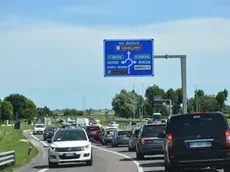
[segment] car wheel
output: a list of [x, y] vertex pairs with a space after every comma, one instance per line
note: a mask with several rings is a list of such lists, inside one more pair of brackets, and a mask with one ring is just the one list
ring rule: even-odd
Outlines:
[[129, 147], [131, 146], [128, 146], [128, 151], [132, 151], [133, 150]]
[[175, 168], [171, 166], [166, 164], [166, 166], [165, 171], [170, 172], [176, 172], [176, 169]]
[[50, 168], [54, 168], [58, 167], [58, 163], [56, 163], [50, 162], [50, 159], [48, 163], [49, 167]]
[[92, 166], [93, 164], [93, 160], [92, 151], [91, 153], [91, 159], [87, 161], [86, 162], [87, 167], [88, 166]]
[[224, 167], [224, 170], [222, 171], [226, 172], [230, 172], [230, 166]]
[[105, 147], [107, 144], [107, 142], [104, 142]]
[[136, 158], [139, 160], [143, 160], [144, 158], [144, 154], [137, 152], [136, 153]]

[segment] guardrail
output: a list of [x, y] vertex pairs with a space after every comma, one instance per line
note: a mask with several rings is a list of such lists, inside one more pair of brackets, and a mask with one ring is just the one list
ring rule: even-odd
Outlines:
[[15, 151], [7, 151], [9, 152], [4, 152], [0, 153], [0, 168], [2, 168], [6, 166], [14, 164], [13, 165], [17, 164], [16, 163], [16, 160]]

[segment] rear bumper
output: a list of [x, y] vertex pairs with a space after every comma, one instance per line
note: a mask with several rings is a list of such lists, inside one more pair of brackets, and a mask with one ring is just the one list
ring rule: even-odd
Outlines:
[[139, 152], [145, 155], [153, 155], [160, 154], [164, 154], [163, 146], [156, 145], [158, 146], [154, 145], [150, 145], [146, 146], [140, 146]]
[[198, 168], [213, 167], [218, 168], [229, 167], [230, 165], [230, 158], [226, 158], [228, 159], [213, 159], [197, 160], [171, 160], [170, 164], [172, 167], [179, 168], [194, 168], [194, 167]]

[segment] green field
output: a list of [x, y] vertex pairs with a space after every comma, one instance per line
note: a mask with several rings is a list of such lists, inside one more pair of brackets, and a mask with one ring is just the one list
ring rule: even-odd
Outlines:
[[[0, 169], [1, 172], [11, 172], [14, 170], [13, 169], [21, 167], [27, 164], [38, 154], [38, 150], [26, 141], [22, 134], [23, 132], [23, 130], [30, 129], [31, 129], [31, 126], [23, 126], [20, 131], [19, 129], [18, 131], [16, 130], [11, 126], [9, 127], [5, 126], [1, 126], [0, 129], [0, 152], [4, 152], [8, 151], [15, 150], [16, 154], [16, 164], [17, 165], [8, 167], [9, 168]], [[30, 155], [27, 155], [30, 145], [32, 148], [32, 150]]]

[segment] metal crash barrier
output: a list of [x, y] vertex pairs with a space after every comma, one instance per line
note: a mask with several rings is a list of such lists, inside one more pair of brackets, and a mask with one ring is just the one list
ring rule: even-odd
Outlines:
[[6, 152], [1, 152], [0, 155], [0, 168], [3, 168], [10, 165], [14, 165], [16, 164], [16, 160], [15, 151], [10, 151]]

